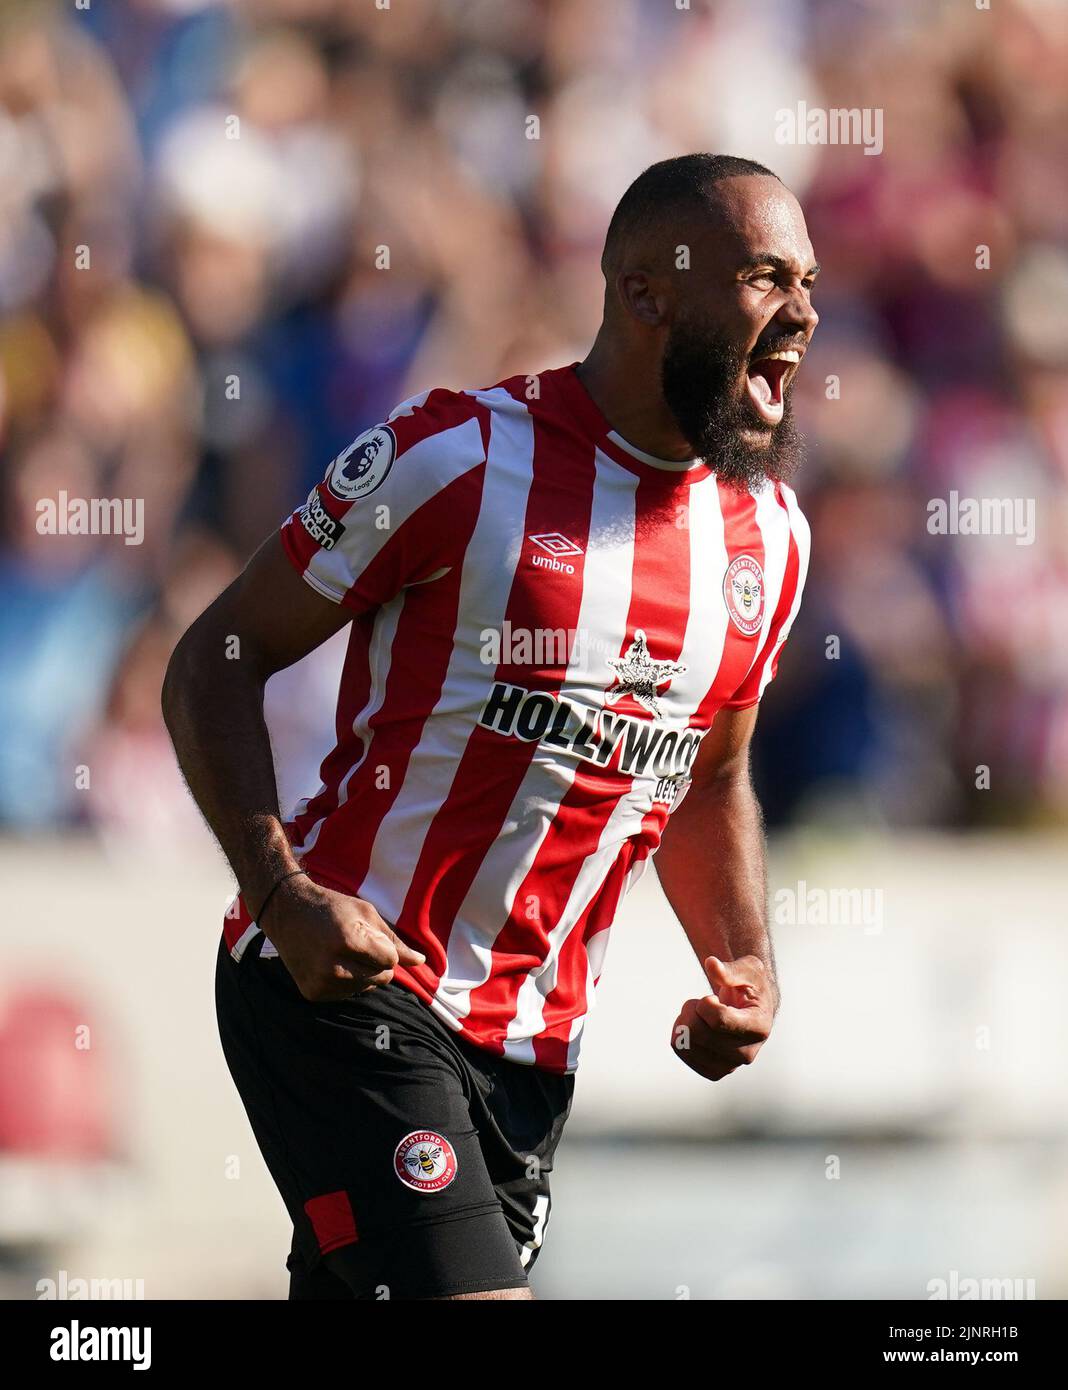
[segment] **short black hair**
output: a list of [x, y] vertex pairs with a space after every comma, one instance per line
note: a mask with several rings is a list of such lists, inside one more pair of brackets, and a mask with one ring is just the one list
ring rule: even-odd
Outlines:
[[725, 178], [749, 175], [760, 175], [778, 178], [773, 171], [754, 161], [740, 157], [702, 152], [684, 155], [658, 162], [645, 169], [631, 184], [621, 198], [614, 212], [607, 231], [601, 265], [605, 272], [626, 238], [668, 213], [676, 216], [686, 208], [698, 208], [708, 205], [710, 191], [714, 184]]

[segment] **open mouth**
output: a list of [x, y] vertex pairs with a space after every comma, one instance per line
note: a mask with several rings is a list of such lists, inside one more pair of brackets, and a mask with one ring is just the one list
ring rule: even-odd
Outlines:
[[776, 425], [781, 421], [784, 411], [784, 393], [786, 388], [799, 366], [802, 354], [799, 349], [784, 349], [767, 354], [752, 361], [747, 372], [747, 382], [750, 399], [762, 420], [769, 425]]

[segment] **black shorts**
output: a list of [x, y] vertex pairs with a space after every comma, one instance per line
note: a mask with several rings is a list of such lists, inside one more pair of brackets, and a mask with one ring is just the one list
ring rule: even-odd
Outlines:
[[279, 957], [260, 958], [261, 934], [236, 963], [221, 944], [216, 975], [217, 1014], [224, 1053], [259, 1146], [293, 1222], [290, 1298], [427, 1298], [523, 1287], [540, 1247], [549, 1211], [549, 1174], [572, 1097], [574, 1079], [504, 1060], [461, 1039], [404, 987], [393, 983], [347, 1001], [323, 1004], [305, 1001]]

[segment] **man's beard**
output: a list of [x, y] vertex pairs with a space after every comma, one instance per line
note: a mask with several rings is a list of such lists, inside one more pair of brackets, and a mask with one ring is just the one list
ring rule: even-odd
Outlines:
[[[684, 438], [722, 481], [743, 491], [766, 480], [787, 482], [803, 459], [803, 442], [794, 422], [790, 397], [785, 393], [783, 417], [775, 427], [760, 421], [746, 395], [737, 397], [738, 382], [742, 381], [749, 359], [716, 332], [676, 321], [670, 332], [663, 359], [661, 381], [663, 396]], [[750, 441], [753, 434], [764, 435], [764, 442], [757, 444]]]

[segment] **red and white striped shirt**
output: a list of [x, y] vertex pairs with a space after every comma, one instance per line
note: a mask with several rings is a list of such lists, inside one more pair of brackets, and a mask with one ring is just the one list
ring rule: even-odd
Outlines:
[[[314, 589], [351, 611], [353, 619], [337, 708], [337, 744], [322, 763], [320, 791], [296, 807], [286, 827], [299, 860], [322, 885], [367, 899], [427, 961], [395, 976], [471, 1042], [518, 1061], [558, 1072], [573, 1071], [617, 904], [648, 863], [716, 711], [754, 705], [774, 675], [780, 651], [798, 611], [808, 560], [809, 531], [790, 488], [773, 484], [751, 493], [729, 489], [703, 464], [673, 464], [644, 455], [613, 432], [570, 366], [468, 393], [437, 389], [406, 403], [344, 451], [280, 533], [287, 556]], [[236, 958], [258, 930], [239, 901], [225, 936]]]

